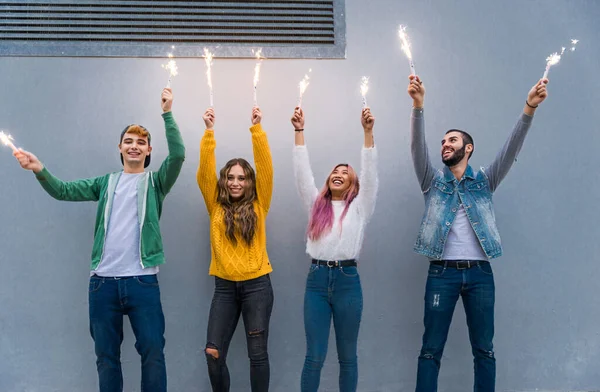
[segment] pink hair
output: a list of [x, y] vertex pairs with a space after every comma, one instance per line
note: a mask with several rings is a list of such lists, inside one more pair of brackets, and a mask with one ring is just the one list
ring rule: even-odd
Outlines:
[[308, 237], [312, 240], [317, 240], [324, 234], [330, 231], [333, 225], [334, 213], [332, 203], [332, 194], [329, 185], [330, 180], [333, 173], [338, 167], [343, 166], [347, 167], [348, 171], [349, 179], [351, 183], [347, 190], [342, 194], [342, 198], [345, 202], [345, 207], [340, 219], [340, 224], [346, 215], [351, 203], [359, 193], [359, 180], [357, 174], [351, 166], [346, 164], [338, 164], [333, 169], [327, 179], [325, 185], [317, 197], [313, 206], [307, 230]]

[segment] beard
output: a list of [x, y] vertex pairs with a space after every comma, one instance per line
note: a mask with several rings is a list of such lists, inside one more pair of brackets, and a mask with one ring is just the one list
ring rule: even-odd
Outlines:
[[460, 149], [455, 151], [449, 158], [445, 159], [444, 159], [442, 154], [442, 160], [445, 165], [449, 167], [452, 167], [459, 163], [464, 157], [466, 153], [465, 152], [465, 145]]

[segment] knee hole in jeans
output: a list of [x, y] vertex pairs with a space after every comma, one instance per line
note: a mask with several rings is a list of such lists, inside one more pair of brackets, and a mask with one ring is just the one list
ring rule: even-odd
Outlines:
[[208, 347], [205, 350], [206, 355], [211, 357], [216, 360], [217, 359], [219, 359], [219, 352], [216, 348]]

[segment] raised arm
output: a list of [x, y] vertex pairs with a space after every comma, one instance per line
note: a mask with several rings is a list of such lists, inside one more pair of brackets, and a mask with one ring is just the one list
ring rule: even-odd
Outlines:
[[261, 126], [262, 114], [258, 107], [254, 107], [252, 111], [252, 126], [250, 129], [252, 136], [252, 141], [254, 160], [256, 171], [256, 185], [259, 204], [268, 212], [270, 207], [273, 188], [273, 171], [272, 158], [268, 141], [267, 136]]
[[364, 135], [364, 143], [361, 154], [360, 190], [358, 195], [356, 201], [363, 216], [368, 220], [374, 212], [378, 187], [377, 156], [377, 151], [374, 144], [373, 129], [375, 118], [372, 114], [369, 108], [364, 108], [361, 114], [361, 123], [363, 127]]
[[428, 191], [434, 177], [435, 169], [431, 163], [425, 138], [423, 108], [424, 103], [425, 87], [419, 77], [412, 74], [409, 78], [410, 82], [407, 90], [409, 95], [413, 98], [413, 107], [411, 117], [411, 150], [414, 167], [422, 192]]
[[213, 109], [209, 107], [203, 115], [203, 119], [205, 123], [206, 129], [200, 143], [200, 155], [199, 166], [197, 172], [197, 182], [203, 196], [207, 210], [211, 215], [214, 208], [217, 204], [217, 187], [216, 166], [216, 159], [215, 155], [216, 141], [214, 137], [214, 129], [215, 114]]
[[490, 185], [490, 189], [493, 193], [509, 171], [516, 159], [521, 149], [528, 131], [532, 122], [534, 113], [539, 104], [544, 101], [547, 96], [546, 84], [549, 82], [546, 78], [538, 81], [530, 90], [522, 113], [513, 129], [511, 134], [501, 150], [491, 164], [484, 169]]
[[168, 148], [168, 155], [162, 163], [158, 172], [158, 182], [161, 193], [163, 199], [169, 192], [175, 183], [180, 173], [185, 157], [185, 149], [182, 137], [178, 127], [175, 121], [171, 110], [173, 98], [172, 92], [170, 88], [165, 88], [162, 93], [161, 98], [161, 103], [163, 111], [162, 115], [165, 125], [165, 129]]
[[101, 181], [102, 177], [78, 180], [67, 182], [61, 180], [51, 174], [44, 166], [34, 154], [21, 149], [13, 153], [22, 168], [33, 171], [42, 188], [52, 197], [58, 200], [65, 201], [95, 201], [99, 200], [101, 189]]
[[308, 152], [304, 140], [304, 115], [303, 111], [300, 107], [296, 107], [293, 115], [291, 121], [295, 131], [295, 144], [293, 152], [293, 167], [296, 184], [298, 191], [307, 211], [310, 212], [318, 194], [318, 190], [316, 186], [312, 170], [310, 164]]

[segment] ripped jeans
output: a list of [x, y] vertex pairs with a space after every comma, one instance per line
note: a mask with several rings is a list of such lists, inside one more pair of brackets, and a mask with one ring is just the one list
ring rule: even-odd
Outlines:
[[474, 392], [494, 392], [495, 386], [496, 365], [493, 349], [495, 288], [492, 270], [489, 262], [481, 261], [467, 269], [459, 269], [440, 265], [430, 264], [426, 287], [424, 317], [425, 330], [423, 336], [423, 344], [418, 361], [417, 392], [436, 392], [439, 369], [444, 348], [456, 303], [461, 295], [464, 306], [474, 361]]
[[217, 350], [217, 355], [206, 353], [210, 381], [214, 392], [228, 392], [230, 388], [230, 377], [226, 362], [229, 345], [239, 320], [241, 313], [244, 323], [248, 354], [250, 361], [251, 392], [267, 392], [269, 388], [270, 370], [267, 347], [269, 324], [273, 303], [273, 292], [269, 274], [254, 279], [236, 282], [215, 277], [215, 289], [211, 305], [208, 324], [206, 348]]

